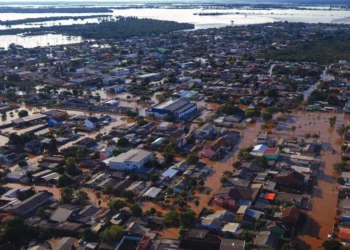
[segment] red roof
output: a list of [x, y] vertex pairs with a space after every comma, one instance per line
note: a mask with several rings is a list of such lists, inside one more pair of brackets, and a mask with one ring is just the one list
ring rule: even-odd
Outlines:
[[272, 200], [270, 201], [274, 200], [274, 199], [276, 195], [275, 193], [271, 193], [267, 194], [266, 199], [268, 200]]
[[265, 150], [264, 154], [275, 154], [279, 152], [279, 148], [269, 148]]
[[340, 239], [349, 240], [350, 240], [350, 229], [346, 228], [340, 228], [339, 237]]

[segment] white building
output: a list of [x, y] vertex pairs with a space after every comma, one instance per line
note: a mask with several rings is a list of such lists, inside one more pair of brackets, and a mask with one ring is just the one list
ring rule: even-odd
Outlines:
[[129, 69], [125, 68], [116, 68], [110, 71], [111, 75], [122, 78], [123, 77], [125, 77], [129, 75], [130, 73]]
[[147, 150], [136, 149], [132, 149], [127, 152], [119, 155], [110, 159], [109, 161], [109, 165], [110, 169], [119, 170], [135, 170], [140, 168], [144, 166], [144, 164], [152, 160], [153, 156], [152, 152], [146, 151]]

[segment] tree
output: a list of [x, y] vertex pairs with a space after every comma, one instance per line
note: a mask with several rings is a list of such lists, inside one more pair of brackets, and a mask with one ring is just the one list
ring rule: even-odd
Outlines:
[[20, 118], [28, 116], [29, 114], [27, 110], [20, 110], [18, 113], [18, 115]]
[[172, 195], [174, 193], [173, 188], [168, 188], [167, 191], [166, 191], [168, 195]]
[[261, 115], [261, 119], [265, 121], [266, 122], [272, 119], [272, 117], [273, 117], [271, 113], [265, 112], [264, 111]]
[[174, 154], [166, 152], [166, 153], [163, 154], [164, 159], [167, 164], [169, 164], [173, 162], [174, 158]]
[[296, 129], [296, 126], [292, 125], [294, 126], [290, 126], [292, 127], [290, 128], [293, 134], [293, 138], [294, 137], [294, 133]]
[[338, 241], [334, 239], [330, 239], [332, 240], [327, 240], [323, 242], [322, 246], [323, 246], [325, 250], [341, 250], [342, 244]]
[[199, 159], [199, 157], [195, 155], [191, 154], [189, 154], [186, 158], [186, 162], [191, 165], [194, 165], [198, 163]]
[[118, 146], [123, 147], [128, 147], [130, 143], [129, 144], [129, 140], [124, 137], [122, 137], [118, 140], [117, 144]]
[[344, 162], [339, 162], [341, 163], [337, 163], [333, 164], [333, 169], [338, 172], [340, 172], [344, 171], [348, 169], [347, 166], [348, 165]]
[[221, 184], [225, 184], [227, 181], [228, 180], [227, 177], [224, 176], [220, 178], [220, 180]]
[[174, 211], [169, 211], [169, 212], [165, 214], [164, 219], [164, 223], [166, 226], [173, 227], [178, 227], [180, 223], [181, 219], [180, 221], [180, 216], [178, 212]]
[[102, 242], [115, 241], [113, 242], [118, 241], [122, 238], [123, 234], [123, 227], [115, 225], [111, 225], [101, 232], [99, 236]]
[[152, 215], [156, 214], [157, 211], [153, 206], [150, 210], [150, 214]]
[[205, 182], [201, 179], [198, 184], [201, 186], [204, 186]]
[[77, 167], [75, 164], [75, 158], [72, 157], [68, 157], [66, 160], [66, 168], [65, 166], [67, 174], [72, 175], [77, 175], [81, 173], [81, 172]]
[[180, 213], [181, 225], [183, 226], [187, 228], [188, 228], [195, 224], [195, 220], [196, 220], [195, 216], [196, 216], [195, 212], [194, 212], [191, 210], [185, 212], [181, 214]]
[[39, 207], [37, 210], [36, 215], [40, 217], [42, 219], [47, 219], [48, 216], [47, 215], [45, 211], [45, 208], [43, 207]]
[[337, 133], [340, 137], [342, 139], [344, 135], [345, 134], [347, 129], [346, 128], [344, 125], [344, 124], [336, 130]]
[[254, 110], [247, 110], [245, 111], [245, 115], [247, 118], [251, 118], [256, 116], [256, 111]]
[[7, 81], [13, 82], [17, 82], [21, 81], [21, 79], [19, 75], [17, 74], [10, 74], [8, 75], [7, 76]]
[[78, 203], [82, 206], [84, 206], [88, 204], [89, 198], [87, 193], [81, 190], [77, 193], [77, 199]]
[[116, 200], [113, 200], [109, 202], [108, 203], [109, 208], [115, 211], [116, 212], [120, 212], [118, 211], [126, 206], [126, 203], [124, 201], [115, 199]]
[[269, 89], [267, 92], [267, 96], [271, 98], [276, 98], [277, 96], [277, 90], [275, 89]]
[[199, 200], [195, 200], [194, 205], [195, 203], [195, 205], [197, 208], [200, 204]]
[[105, 194], [109, 195], [113, 193], [113, 186], [111, 184], [107, 184], [105, 188], [103, 190], [104, 194]]
[[71, 185], [73, 183], [72, 179], [68, 176], [64, 174], [65, 175], [61, 175], [58, 180], [58, 187], [65, 187]]
[[83, 232], [83, 233], [82, 237], [84, 241], [90, 242], [94, 242], [98, 241], [98, 234], [94, 232], [89, 228], [86, 228]]
[[133, 216], [136, 217], [141, 217], [142, 215], [142, 210], [140, 206], [136, 204], [134, 204], [130, 206], [130, 210]]
[[345, 184], [345, 180], [342, 178], [338, 178], [337, 181], [338, 184], [343, 185]]
[[70, 187], [65, 187], [62, 191], [61, 198], [61, 202], [65, 204], [70, 203], [73, 198], [73, 192], [74, 192], [72, 188]]
[[127, 190], [123, 192], [123, 197], [129, 200], [130, 201], [132, 201], [134, 197], [134, 193], [132, 191], [128, 190]]
[[336, 118], [337, 120], [336, 116], [332, 116], [334, 117], [330, 117], [329, 120], [330, 127], [334, 127], [334, 126], [336, 122]]

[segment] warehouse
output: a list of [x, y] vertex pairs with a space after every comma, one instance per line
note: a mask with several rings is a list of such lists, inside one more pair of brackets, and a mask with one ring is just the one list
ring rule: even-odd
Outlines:
[[189, 116], [197, 111], [197, 104], [195, 103], [190, 102], [190, 100], [185, 98], [180, 98], [182, 99], [178, 99], [170, 100], [154, 106], [146, 111], [146, 115], [149, 116], [149, 115], [153, 115], [157, 118], [164, 118], [168, 115], [172, 115], [176, 119], [183, 119]]

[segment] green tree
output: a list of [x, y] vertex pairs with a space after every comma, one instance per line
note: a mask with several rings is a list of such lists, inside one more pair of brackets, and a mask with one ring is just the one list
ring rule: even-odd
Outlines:
[[150, 214], [152, 215], [156, 214], [157, 211], [153, 206], [150, 210]]
[[18, 113], [18, 115], [20, 118], [28, 116], [29, 114], [27, 110], [20, 110]]
[[66, 166], [65, 166], [67, 174], [70, 175], [74, 175], [72, 176], [80, 174], [81, 172], [77, 167], [75, 164], [75, 158], [71, 157], [68, 157], [66, 160]]
[[128, 147], [130, 143], [129, 144], [129, 140], [124, 137], [122, 137], [118, 140], [117, 144], [118, 146], [123, 147]]
[[227, 177], [223, 176], [220, 178], [220, 180], [221, 184], [225, 184], [227, 181], [228, 180]]
[[342, 244], [338, 241], [334, 239], [330, 239], [332, 240], [328, 240], [324, 241], [322, 245], [325, 250], [341, 250], [342, 246]]
[[58, 180], [58, 187], [65, 187], [71, 185], [73, 182], [73, 180], [69, 177], [66, 175], [64, 174], [60, 176]]
[[87, 193], [81, 190], [79, 191], [78, 191], [76, 195], [77, 195], [77, 199], [78, 203], [82, 206], [84, 206], [88, 204], [89, 198]]
[[336, 130], [337, 133], [340, 137], [342, 139], [344, 135], [345, 134], [347, 129], [346, 128], [344, 125], [344, 124]]
[[168, 193], [166, 194], [172, 195], [174, 193], [173, 188], [168, 188], [166, 192]]
[[198, 163], [199, 159], [199, 157], [195, 155], [191, 154], [189, 154], [186, 158], [186, 162], [191, 165], [194, 165]]
[[337, 181], [338, 184], [343, 185], [345, 184], [345, 180], [342, 178], [338, 178]]
[[65, 187], [62, 191], [61, 198], [61, 202], [65, 204], [67, 204], [71, 202], [73, 198], [73, 194], [74, 192], [72, 188], [70, 187]]
[[256, 111], [254, 110], [246, 110], [245, 112], [245, 116], [249, 118], [252, 118], [256, 116]]
[[334, 117], [330, 117], [329, 120], [330, 127], [334, 127], [334, 126], [336, 122], [336, 118], [337, 120], [336, 116], [332, 116]]
[[116, 200], [113, 200], [109, 202], [108, 203], [109, 208], [116, 212], [120, 212], [118, 211], [120, 210], [126, 206], [126, 203], [124, 201], [115, 199]]
[[98, 234], [94, 232], [89, 228], [86, 228], [83, 232], [83, 233], [82, 237], [84, 241], [91, 242], [97, 242], [98, 240]]
[[278, 93], [276, 89], [269, 89], [267, 92], [267, 96], [271, 98], [276, 98]]
[[106, 194], [109, 195], [113, 193], [113, 186], [111, 184], [107, 184], [104, 189], [103, 191], [105, 195]]
[[132, 201], [134, 197], [135, 196], [133, 192], [129, 190], [127, 190], [123, 192], [123, 197], [129, 200], [130, 201]]
[[47, 215], [45, 211], [45, 208], [43, 207], [39, 207], [37, 210], [36, 215], [40, 217], [42, 219], [47, 219], [48, 216]]
[[272, 117], [273, 117], [271, 113], [265, 112], [264, 111], [261, 115], [261, 119], [265, 121], [266, 122], [272, 119]]
[[140, 206], [136, 204], [134, 204], [130, 206], [130, 210], [133, 216], [136, 217], [141, 217], [142, 215], [142, 210]]
[[348, 169], [347, 166], [348, 165], [344, 162], [339, 162], [341, 163], [337, 163], [333, 164], [333, 169], [338, 172], [340, 172], [344, 171]]
[[166, 226], [173, 227], [177, 227], [179, 226], [181, 221], [179, 213], [175, 211], [169, 211], [169, 212], [165, 214], [164, 219], [164, 223]]
[[181, 214], [180, 213], [181, 225], [183, 226], [187, 228], [188, 228], [194, 225], [195, 224], [196, 216], [195, 212], [194, 212], [191, 210], [185, 212]]
[[101, 241], [104, 242], [105, 242], [114, 241], [112, 242], [118, 241], [122, 238], [123, 234], [123, 227], [115, 225], [111, 225], [102, 231], [99, 236]]

